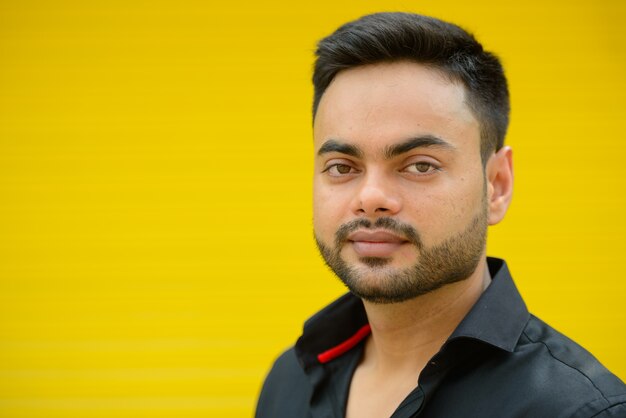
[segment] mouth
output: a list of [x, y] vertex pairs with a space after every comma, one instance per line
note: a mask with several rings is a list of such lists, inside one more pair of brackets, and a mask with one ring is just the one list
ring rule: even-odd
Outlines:
[[361, 230], [353, 233], [348, 236], [347, 241], [359, 257], [369, 257], [386, 258], [390, 257], [401, 247], [409, 243], [407, 239], [387, 231], [367, 231]]

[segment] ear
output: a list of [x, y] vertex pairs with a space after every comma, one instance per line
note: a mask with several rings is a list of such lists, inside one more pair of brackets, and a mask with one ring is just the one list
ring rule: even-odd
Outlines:
[[513, 179], [512, 148], [505, 146], [490, 156], [486, 168], [487, 192], [489, 214], [488, 219], [489, 225], [494, 225], [500, 222], [504, 217], [511, 202], [513, 189]]

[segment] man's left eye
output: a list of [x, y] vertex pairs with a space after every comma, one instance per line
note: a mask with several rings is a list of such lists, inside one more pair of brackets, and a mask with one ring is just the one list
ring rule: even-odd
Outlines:
[[424, 174], [428, 173], [437, 169], [433, 164], [426, 162], [418, 162], [408, 165], [405, 170], [412, 173]]

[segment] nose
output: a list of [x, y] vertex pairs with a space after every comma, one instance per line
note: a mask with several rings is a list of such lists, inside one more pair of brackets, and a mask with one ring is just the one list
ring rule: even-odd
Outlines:
[[397, 188], [381, 173], [370, 172], [363, 176], [360, 184], [352, 203], [352, 210], [356, 215], [374, 218], [385, 216], [390, 216], [398, 213], [401, 208], [401, 200], [399, 196]]

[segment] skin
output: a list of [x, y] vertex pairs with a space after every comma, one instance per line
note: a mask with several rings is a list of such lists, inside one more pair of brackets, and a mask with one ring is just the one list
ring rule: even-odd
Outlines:
[[[315, 160], [314, 191], [314, 230], [318, 242], [336, 253], [351, 270], [360, 286], [375, 291], [388, 288], [397, 275], [420, 263], [425, 252], [468, 230], [472, 237], [484, 234], [486, 226], [498, 223], [504, 216], [511, 200], [513, 178], [511, 149], [505, 147], [491, 155], [484, 167], [480, 160], [480, 124], [465, 102], [465, 89], [461, 84], [452, 82], [433, 69], [413, 62], [394, 62], [356, 67], [339, 73], [322, 96], [314, 122]], [[403, 301], [363, 300], [372, 331], [365, 345], [364, 355], [352, 378], [347, 409], [347, 417], [389, 417], [399, 404], [416, 385], [419, 374], [426, 363], [439, 349], [479, 297], [489, 281], [483, 247], [467, 277]], [[390, 218], [415, 230], [419, 235], [420, 245], [416, 245], [400, 232], [383, 227], [367, 228], [358, 223], [365, 219], [374, 225], [379, 218]], [[341, 227], [354, 222], [358, 225], [343, 242], [336, 242], [336, 233]], [[471, 229], [472, 222], [482, 217], [486, 222], [479, 228]], [[434, 138], [442, 142], [435, 145], [428, 141], [411, 141], [416, 138]]]

